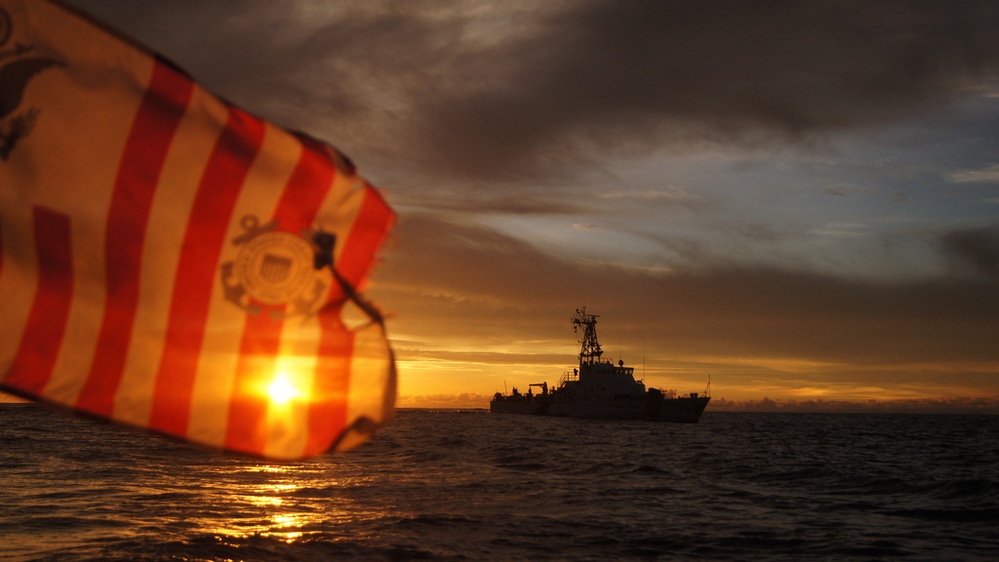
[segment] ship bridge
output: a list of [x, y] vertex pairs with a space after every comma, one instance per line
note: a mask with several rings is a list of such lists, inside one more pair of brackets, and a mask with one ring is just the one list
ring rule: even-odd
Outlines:
[[574, 370], [572, 377], [564, 377], [568, 382], [577, 381], [578, 388], [585, 395], [615, 396], [620, 397], [626, 396], [631, 397], [644, 395], [646, 391], [644, 383], [636, 381], [634, 377], [634, 367], [625, 367], [622, 360], [615, 366], [612, 362], [601, 360], [603, 351], [598, 340], [596, 330], [597, 315], [587, 314], [585, 308], [575, 310], [576, 314], [571, 320], [581, 345], [578, 370]]

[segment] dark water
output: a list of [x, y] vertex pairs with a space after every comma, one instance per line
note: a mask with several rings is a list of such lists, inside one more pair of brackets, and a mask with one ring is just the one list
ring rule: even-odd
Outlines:
[[31, 560], [712, 560], [993, 560], [999, 558], [999, 416], [947, 416], [706, 413], [698, 425], [589, 421], [494, 415], [484, 412], [401, 411], [393, 424], [372, 442], [351, 453], [286, 464], [215, 454], [157, 437], [71, 417], [33, 406], [0, 405], [0, 559]]

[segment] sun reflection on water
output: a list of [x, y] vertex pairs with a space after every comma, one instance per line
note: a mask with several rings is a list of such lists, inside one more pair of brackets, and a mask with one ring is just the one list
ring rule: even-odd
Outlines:
[[353, 495], [360, 489], [370, 489], [370, 476], [359, 474], [340, 464], [319, 460], [284, 465], [272, 464], [235, 463], [215, 467], [216, 485], [201, 490], [202, 502], [212, 505], [212, 510], [195, 523], [200, 530], [223, 541], [256, 537], [264, 537], [291, 544], [311, 538], [351, 535], [346, 529], [357, 523], [384, 519], [386, 514], [370, 505], [359, 505]]

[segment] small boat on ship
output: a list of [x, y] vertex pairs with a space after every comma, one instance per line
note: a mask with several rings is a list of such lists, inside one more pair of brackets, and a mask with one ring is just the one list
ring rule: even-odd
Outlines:
[[[633, 367], [626, 367], [621, 360], [617, 365], [602, 359], [602, 350], [596, 334], [597, 315], [589, 314], [583, 309], [577, 309], [571, 322], [581, 344], [578, 368], [563, 374], [558, 384], [552, 388], [545, 382], [530, 384], [526, 393], [521, 393], [515, 386], [511, 394], [496, 393], [490, 403], [490, 412], [587, 418], [636, 419], [696, 423], [710, 400], [709, 391], [679, 395], [673, 390], [667, 391], [646, 387], [643, 381], [635, 381]], [[541, 390], [536, 394], [533, 387], [537, 387]]]

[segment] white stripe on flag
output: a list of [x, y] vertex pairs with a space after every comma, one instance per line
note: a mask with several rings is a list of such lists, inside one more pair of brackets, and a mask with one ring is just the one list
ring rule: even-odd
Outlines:
[[148, 425], [152, 406], [153, 389], [163, 347], [173, 285], [183, 245], [186, 223], [207, 161], [225, 124], [227, 109], [213, 96], [201, 88], [195, 87], [192, 98], [169, 151], [152, 204], [143, 251], [139, 304], [135, 319], [135, 325], [122, 379], [115, 400], [114, 419], [142, 426]]

